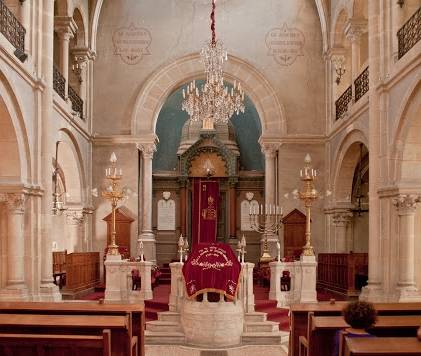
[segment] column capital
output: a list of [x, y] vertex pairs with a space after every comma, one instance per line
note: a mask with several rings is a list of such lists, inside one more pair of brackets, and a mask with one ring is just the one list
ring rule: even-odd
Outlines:
[[368, 27], [368, 21], [363, 19], [350, 19], [347, 23], [344, 30], [345, 36], [352, 42], [358, 41], [363, 33], [367, 32]]
[[85, 215], [83, 210], [74, 210], [66, 212], [66, 223], [69, 225], [79, 225], [83, 223], [84, 221]]
[[261, 146], [261, 150], [263, 154], [264, 154], [266, 158], [275, 158], [276, 156], [276, 154], [279, 148], [279, 144], [277, 143], [262, 143]]
[[341, 226], [346, 226], [352, 222], [354, 214], [350, 211], [341, 211], [339, 212], [335, 212], [333, 215], [333, 221], [334, 225]]
[[9, 211], [13, 212], [16, 214], [22, 214], [24, 213], [26, 197], [25, 194], [21, 193], [1, 193], [0, 196], [0, 202], [6, 203], [6, 205]]
[[71, 38], [73, 38], [78, 28], [76, 23], [72, 17], [64, 16], [55, 16], [54, 19], [54, 29], [58, 34], [61, 39], [68, 40]]
[[421, 201], [421, 197], [420, 195], [410, 194], [402, 194], [392, 200], [393, 204], [397, 209], [399, 215], [410, 215], [415, 214], [416, 208], [417, 203]]
[[76, 48], [72, 48], [70, 52], [71, 52], [72, 56], [74, 56], [76, 61], [80, 63], [81, 62], [86, 62], [90, 60], [95, 60], [96, 56], [96, 55], [90, 48], [86, 47], [74, 47]]
[[346, 53], [346, 49], [343, 47], [333, 47], [328, 50], [325, 55], [325, 59], [327, 59], [333, 61], [337, 60], [339, 58], [345, 58]]
[[148, 143], [146, 144], [137, 144], [137, 148], [142, 152], [144, 158], [147, 158], [152, 159], [153, 157], [153, 155], [156, 151], [157, 150], [156, 145], [155, 143]]

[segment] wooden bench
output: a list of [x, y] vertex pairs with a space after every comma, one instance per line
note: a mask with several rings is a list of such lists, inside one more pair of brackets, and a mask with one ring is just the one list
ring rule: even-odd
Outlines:
[[[308, 316], [309, 312], [313, 312], [315, 316], [337, 316], [341, 315], [343, 307], [349, 303], [345, 302], [337, 302], [333, 304], [326, 302], [318, 302], [320, 303], [297, 304], [290, 305], [290, 339], [289, 356], [299, 356], [299, 340], [300, 336], [307, 337], [308, 331]], [[379, 315], [421, 315], [421, 303], [374, 303], [375, 307], [377, 310]]]
[[345, 350], [343, 356], [373, 356], [378, 355], [398, 356], [421, 355], [421, 341], [417, 340], [417, 338], [400, 338], [388, 337], [386, 338], [346, 338], [345, 343]]
[[0, 355], [9, 356], [29, 356], [27, 355], [42, 356], [46, 355], [53, 356], [60, 356], [66, 354], [71, 354], [81, 356], [111, 356], [111, 335], [110, 330], [103, 330], [102, 335], [98, 336], [86, 335], [56, 335], [34, 334], [16, 334], [10, 333], [4, 334], [0, 334]]
[[[308, 334], [306, 339], [302, 336], [299, 338], [301, 355], [321, 356], [333, 354], [336, 332], [339, 330], [349, 327], [342, 316], [315, 316], [310, 312], [309, 319]], [[369, 330], [371, 334], [378, 336], [416, 336], [417, 331], [421, 324], [421, 315], [406, 315], [402, 316], [396, 315], [390, 316], [379, 316], [375, 325]]]
[[[30, 333], [38, 333], [61, 334], [78, 333], [82, 329], [84, 334], [99, 335], [103, 329], [111, 329], [111, 335], [112, 355], [131, 355], [144, 356], [144, 315], [143, 306], [136, 304], [101, 304], [97, 302], [60, 302], [56, 303], [34, 302], [0, 302], [0, 332], [6, 333], [10, 332], [23, 334], [20, 330]], [[12, 322], [14, 323], [13, 329], [9, 329]]]

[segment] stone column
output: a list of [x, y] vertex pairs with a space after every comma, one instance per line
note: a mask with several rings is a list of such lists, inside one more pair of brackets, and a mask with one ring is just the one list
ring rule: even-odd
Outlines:
[[73, 38], [76, 32], [77, 28], [75, 21], [71, 17], [57, 16], [54, 20], [54, 24], [55, 30], [59, 36], [60, 56], [60, 65], [59, 69], [65, 80], [65, 97], [68, 98], [68, 87], [69, 77], [68, 73], [69, 67], [69, 46], [70, 38]]
[[25, 280], [25, 250], [24, 221], [25, 195], [21, 193], [14, 194], [6, 194], [7, 220], [7, 267], [6, 288], [0, 291], [0, 299], [24, 300], [28, 300], [28, 289]]
[[314, 256], [307, 256], [301, 255], [300, 259], [301, 273], [301, 290], [299, 303], [317, 303], [316, 281], [317, 273], [316, 274], [317, 268], [317, 263]]
[[229, 237], [233, 239], [237, 238], [236, 237], [236, 223], [237, 225], [236, 216], [237, 211], [236, 206], [236, 190], [237, 178], [230, 178], [229, 181], [229, 199], [230, 203], [229, 206], [230, 212], [229, 214], [230, 218], [229, 223]]
[[239, 297], [242, 301], [245, 313], [253, 313], [255, 310], [255, 303], [253, 285], [253, 273], [254, 263], [242, 263], [241, 281], [240, 288], [240, 293]]
[[169, 264], [171, 271], [171, 290], [169, 298], [169, 311], [174, 312], [181, 312], [182, 305], [183, 301], [184, 291], [184, 284], [182, 275], [182, 271], [183, 263], [179, 262], [174, 262]]
[[416, 287], [415, 278], [415, 220], [416, 206], [417, 202], [421, 201], [420, 197], [415, 195], [401, 195], [394, 199], [392, 203], [396, 206], [398, 213], [398, 221], [399, 233], [398, 237], [399, 255], [398, 263], [399, 273], [397, 287], [398, 302], [421, 301], [421, 294]]
[[[276, 155], [280, 144], [272, 143], [262, 143], [262, 151], [265, 156], [265, 205], [269, 210], [269, 204], [274, 205], [276, 201], [275, 193], [276, 191], [276, 173], [275, 168], [276, 166], [275, 161], [277, 156]], [[278, 241], [278, 236], [274, 234], [268, 234], [268, 240], [269, 254], [274, 258], [277, 254], [276, 242]], [[262, 236], [261, 243], [261, 250], [263, 251], [264, 236]]]
[[380, 104], [381, 98], [377, 87], [381, 77], [380, 60], [381, 62], [380, 47], [380, 15], [381, 11], [380, 6], [380, 1], [369, 1], [368, 4], [369, 58], [369, 104], [369, 145], [370, 159], [369, 182], [369, 200], [370, 204], [369, 217], [369, 235], [368, 258], [369, 263], [368, 270], [368, 284], [362, 290], [360, 296], [360, 300], [376, 301], [379, 302], [384, 298], [383, 276], [384, 260], [381, 236], [382, 235], [380, 217], [380, 199], [378, 194], [381, 178], [381, 172], [380, 163], [381, 155], [380, 151], [381, 141], [381, 128], [380, 126], [382, 109]]
[[20, 10], [19, 8], [20, 16], [20, 21], [22, 25], [25, 29], [26, 30], [25, 39], [25, 53], [26, 53], [30, 52], [32, 29], [30, 26], [30, 10], [31, 2], [29, 1], [24, 0], [20, 0]]
[[74, 210], [66, 213], [66, 222], [68, 235], [67, 236], [66, 248], [68, 253], [77, 252], [83, 252], [83, 236], [82, 229], [84, 221], [84, 214], [82, 210]]
[[356, 78], [359, 74], [360, 66], [360, 42], [361, 34], [366, 31], [367, 24], [365, 20], [359, 20], [351, 19], [346, 26], [345, 31], [345, 36], [350, 40], [351, 44], [351, 77], [352, 83]]
[[404, 11], [397, 2], [398, 1], [393, 1], [391, 5], [392, 15], [392, 31], [391, 35], [392, 39], [392, 54], [394, 62], [398, 61], [398, 40], [397, 33], [404, 23], [403, 20], [404, 15]]
[[340, 253], [348, 253], [353, 247], [352, 235], [349, 233], [351, 229], [351, 225], [353, 218], [353, 213], [348, 210], [345, 210], [334, 213], [333, 218], [333, 222], [335, 226], [335, 252]]
[[143, 187], [143, 206], [142, 210], [143, 214], [142, 219], [142, 231], [140, 236], [140, 240], [143, 241], [145, 254], [145, 258], [149, 261], [156, 263], [156, 241], [152, 229], [152, 208], [153, 210], [152, 201], [152, 163], [153, 155], [156, 150], [156, 145], [153, 143], [149, 144], [143, 144], [138, 146], [138, 149], [142, 152], [143, 162], [143, 179], [142, 183]]
[[[39, 155], [41, 182], [44, 193], [42, 197], [41, 218], [41, 229], [40, 236], [41, 242], [38, 253], [41, 260], [41, 273], [40, 300], [51, 301], [61, 300], [61, 295], [57, 286], [53, 284], [52, 269], [52, 246], [51, 242], [52, 232], [51, 214], [52, 204], [52, 181], [51, 177], [52, 167], [52, 159], [55, 147], [55, 140], [53, 139], [52, 128], [53, 88], [51, 84], [46, 85], [42, 93], [41, 110], [38, 123], [41, 130], [41, 147]], [[45, 79], [45, 83], [53, 83], [53, 43], [54, 21], [54, 0], [43, 0], [42, 39], [42, 49], [40, 49], [42, 56], [42, 75]]]
[[186, 221], [187, 201], [187, 178], [185, 179], [180, 179], [180, 211], [179, 215], [180, 221], [180, 231], [183, 236], [186, 236], [187, 232], [186, 225]]
[[[293, 278], [295, 278], [295, 269], [294, 262], [270, 262], [269, 264], [271, 273], [270, 288], [269, 295], [269, 299], [277, 301], [277, 307], [280, 308], [290, 304], [290, 303], [293, 298], [294, 291], [293, 286], [294, 288]], [[283, 271], [289, 271], [291, 279], [290, 290], [288, 291], [281, 291], [281, 279]]]

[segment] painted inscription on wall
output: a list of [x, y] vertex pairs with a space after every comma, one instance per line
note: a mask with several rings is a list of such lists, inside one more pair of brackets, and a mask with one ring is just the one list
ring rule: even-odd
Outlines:
[[297, 57], [304, 55], [303, 50], [305, 39], [305, 35], [298, 29], [289, 27], [285, 22], [281, 28], [274, 28], [269, 31], [266, 36], [266, 45], [268, 48], [268, 55], [273, 56], [277, 63], [283, 66], [288, 66], [294, 63]]
[[151, 54], [149, 49], [152, 39], [150, 32], [147, 29], [134, 26], [132, 22], [128, 27], [122, 27], [117, 29], [113, 34], [112, 38], [114, 49], [114, 54], [120, 56], [124, 63], [131, 65], [139, 63], [142, 59], [144, 55], [149, 55]]

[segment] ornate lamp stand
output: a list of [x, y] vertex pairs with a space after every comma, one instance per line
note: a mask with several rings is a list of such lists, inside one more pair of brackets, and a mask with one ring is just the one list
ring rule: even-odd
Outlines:
[[282, 212], [282, 206], [280, 209], [279, 206], [269, 204], [264, 206], [261, 203], [260, 209], [254, 210], [250, 210], [249, 214], [250, 220], [250, 224], [253, 230], [259, 233], [264, 235], [264, 242], [263, 253], [260, 259], [261, 262], [269, 262], [272, 258], [269, 252], [268, 243], [268, 234], [277, 234], [281, 226]]
[[118, 201], [122, 200], [124, 196], [123, 192], [118, 186], [119, 181], [122, 179], [122, 169], [117, 170], [116, 166], [117, 158], [114, 152], [112, 152], [110, 160], [112, 166], [106, 169], [106, 178], [110, 181], [111, 185], [104, 191], [102, 193], [102, 197], [110, 200], [112, 208], [112, 223], [111, 242], [108, 247], [107, 258], [108, 260], [108, 256], [120, 256], [116, 242], [116, 232], [115, 221], [116, 219], [115, 214]]
[[303, 190], [299, 192], [299, 197], [304, 203], [306, 211], [306, 231], [305, 235], [306, 239], [306, 243], [303, 247], [303, 251], [302, 255], [307, 256], [314, 256], [314, 251], [311, 245], [311, 207], [313, 203], [318, 197], [319, 195], [315, 188], [314, 183], [315, 178], [317, 175], [317, 171], [311, 167], [311, 158], [308, 153], [305, 158], [305, 164], [304, 169], [300, 169], [300, 177], [303, 182]]

